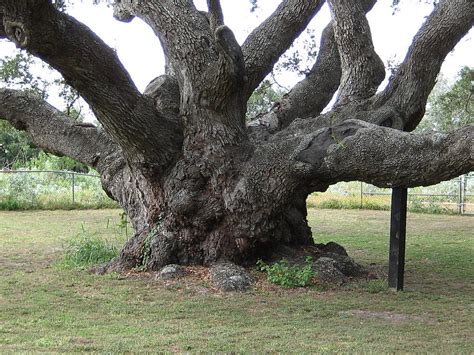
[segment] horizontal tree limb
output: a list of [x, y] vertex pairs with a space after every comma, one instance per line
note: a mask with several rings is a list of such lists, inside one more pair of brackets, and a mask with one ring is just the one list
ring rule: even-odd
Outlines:
[[449, 133], [419, 134], [409, 133], [386, 127], [382, 127], [358, 120], [348, 120], [339, 125], [331, 128], [324, 128], [311, 135], [305, 137], [300, 145], [296, 160], [302, 164], [301, 168], [306, 169], [312, 179], [333, 184], [339, 181], [351, 181], [358, 180], [373, 184], [380, 187], [405, 187], [426, 186], [435, 184], [474, 170], [474, 125], [467, 126]]
[[0, 88], [0, 118], [8, 121], [17, 129], [26, 131], [36, 146], [56, 155], [70, 157], [92, 167], [102, 173], [107, 169], [111, 159], [115, 160], [121, 157], [121, 150], [104, 132], [93, 126], [85, 126], [75, 121], [37, 96], [20, 91]]

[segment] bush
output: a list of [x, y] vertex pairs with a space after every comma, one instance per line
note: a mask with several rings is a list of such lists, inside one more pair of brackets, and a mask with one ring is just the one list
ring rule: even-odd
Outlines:
[[63, 259], [58, 265], [67, 268], [85, 268], [111, 261], [114, 258], [118, 256], [119, 250], [116, 245], [106, 240], [101, 239], [97, 236], [87, 234], [84, 230], [73, 239], [67, 242], [65, 247], [66, 253]]
[[0, 200], [0, 210], [5, 210], [10, 211], [21, 210], [22, 208], [22, 204], [17, 200], [11, 196], [6, 196], [6, 198], [2, 200]]
[[284, 259], [271, 265], [266, 264], [261, 259], [256, 263], [259, 270], [267, 273], [267, 278], [269, 282], [288, 288], [303, 287], [310, 285], [315, 273], [312, 268], [313, 261], [311, 257], [307, 257], [305, 266], [301, 267], [297, 266], [289, 266], [288, 261]]

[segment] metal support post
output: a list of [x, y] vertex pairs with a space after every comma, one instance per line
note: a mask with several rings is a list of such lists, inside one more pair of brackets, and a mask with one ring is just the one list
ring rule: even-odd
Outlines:
[[391, 213], [390, 238], [389, 265], [389, 274], [388, 281], [389, 287], [398, 290], [396, 291], [403, 290], [404, 282], [405, 247], [406, 241], [406, 226], [407, 204], [407, 188], [395, 188], [392, 190]]

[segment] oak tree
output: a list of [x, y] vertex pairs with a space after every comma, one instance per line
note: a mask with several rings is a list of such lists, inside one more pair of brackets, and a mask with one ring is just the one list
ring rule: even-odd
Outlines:
[[[143, 93], [139, 91], [114, 51], [86, 26], [60, 10], [50, 0], [0, 0], [0, 35], [55, 68], [92, 108], [101, 128], [79, 124], [37, 96], [7, 88], [0, 89], [0, 116], [28, 133], [36, 145], [55, 154], [68, 156], [97, 169], [106, 192], [123, 207], [133, 223], [136, 233], [125, 245], [119, 258], [109, 265], [110, 270], [122, 270], [140, 266], [155, 270], [168, 263], [207, 264], [223, 259], [242, 264], [283, 246], [297, 247], [314, 243], [307, 221], [305, 199], [309, 193], [323, 190], [340, 181], [359, 180], [385, 187], [429, 185], [466, 173], [474, 168], [473, 125], [444, 134], [411, 134], [424, 115], [427, 99], [446, 56], [474, 24], [474, 4], [473, 0], [440, 0], [416, 34], [404, 60], [383, 90], [376, 92], [385, 76], [384, 65], [374, 49], [366, 15], [376, 0], [328, 0], [333, 19], [324, 30], [315, 63], [306, 76], [266, 114], [251, 122], [246, 121], [246, 106], [250, 96], [271, 71], [274, 65], [323, 6], [324, 0], [284, 0], [240, 45], [226, 25], [219, 0], [207, 0], [208, 12], [198, 11], [192, 0], [116, 0], [113, 6], [116, 19], [127, 22], [136, 17], [146, 22], [160, 40], [166, 57], [166, 73], [152, 81]], [[335, 94], [337, 100], [329, 112], [320, 114]]]

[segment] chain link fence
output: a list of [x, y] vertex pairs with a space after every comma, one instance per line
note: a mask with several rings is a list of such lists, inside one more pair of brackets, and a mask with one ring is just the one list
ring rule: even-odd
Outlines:
[[119, 206], [108, 197], [102, 189], [99, 175], [79, 173], [71, 171], [41, 170], [0, 170], [0, 209], [7, 210], [44, 209], [101, 208], [111, 208]]
[[[474, 175], [468, 174], [433, 186], [412, 188], [408, 189], [408, 209], [413, 212], [437, 213], [460, 214], [474, 214]], [[368, 209], [389, 210], [391, 202], [391, 189], [383, 189], [369, 184], [358, 182], [348, 182], [346, 183], [340, 183], [332, 186], [324, 193], [313, 193], [308, 199], [308, 205], [313, 207], [324, 208], [341, 208]]]
[[[7, 210], [37, 209], [102, 208], [114, 208], [119, 206], [106, 195], [101, 186], [99, 175], [79, 173], [70, 171], [42, 170], [0, 170], [0, 209]], [[474, 175], [468, 174], [433, 186], [410, 188], [408, 192], [408, 210], [415, 212], [463, 214], [474, 214]], [[330, 208], [376, 209], [385, 210], [390, 209], [391, 195], [391, 189], [382, 189], [369, 184], [358, 182], [348, 182], [333, 185], [324, 193], [315, 193], [309, 196], [307, 201], [309, 207]]]

